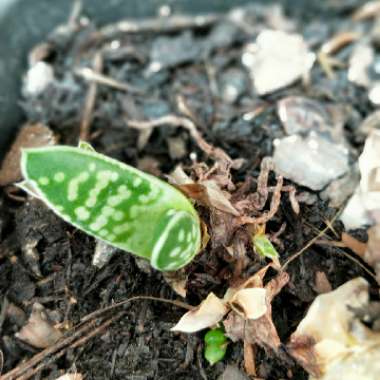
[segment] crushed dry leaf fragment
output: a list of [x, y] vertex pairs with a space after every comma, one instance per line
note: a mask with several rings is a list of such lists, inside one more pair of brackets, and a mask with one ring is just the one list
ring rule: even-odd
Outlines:
[[[196, 332], [208, 327], [214, 326], [223, 319], [228, 312], [232, 311], [229, 316], [234, 315], [238, 316], [245, 321], [251, 321], [260, 319], [270, 312], [270, 303], [274, 296], [274, 289], [280, 290], [288, 280], [288, 274], [281, 273], [263, 288], [262, 277], [271, 265], [268, 265], [263, 269], [240, 285], [234, 288], [228, 288], [223, 299], [218, 298], [214, 293], [210, 293], [206, 299], [197, 307], [183, 315], [179, 322], [171, 330], [178, 331], [189, 333]], [[278, 282], [279, 277], [284, 280]]]
[[171, 330], [174, 331], [179, 331], [187, 333], [193, 333], [214, 325], [221, 321], [228, 310], [226, 306], [222, 300], [217, 297], [214, 293], [210, 293], [206, 299], [196, 308], [187, 312]]
[[264, 286], [263, 283], [263, 279], [267, 271], [272, 265], [268, 265], [262, 269], [249, 279], [249, 283], [252, 285], [264, 287], [266, 291], [266, 311], [260, 318], [254, 319], [246, 320], [236, 313], [230, 313], [224, 323], [226, 334], [232, 341], [236, 341], [241, 340], [251, 344], [257, 344], [266, 349], [271, 349], [275, 352], [278, 352], [281, 342], [274, 324], [272, 320], [272, 308], [271, 304], [273, 299], [289, 281], [289, 275], [285, 272], [281, 272]]
[[62, 336], [62, 334], [52, 323], [49, 319], [44, 307], [40, 303], [35, 303], [32, 308], [32, 311], [27, 323], [15, 336], [19, 339], [35, 347], [40, 348], [45, 348], [50, 346], [57, 342]]
[[188, 279], [188, 275], [184, 269], [180, 269], [180, 270], [172, 272], [164, 272], [163, 276], [168, 285], [179, 295], [184, 298], [185, 298], [187, 293], [186, 288], [187, 283]]
[[65, 374], [56, 379], [57, 380], [83, 380], [84, 377], [79, 373], [74, 373], [76, 374]]
[[333, 291], [320, 295], [314, 300], [305, 317], [292, 335], [287, 346], [289, 353], [310, 373], [310, 380], [318, 379], [323, 380], [333, 380], [343, 377], [352, 380], [376, 380], [380, 378], [380, 333], [372, 331], [362, 323], [355, 315], [355, 310], [364, 310], [369, 307], [368, 284], [363, 278], [356, 278], [345, 283]]

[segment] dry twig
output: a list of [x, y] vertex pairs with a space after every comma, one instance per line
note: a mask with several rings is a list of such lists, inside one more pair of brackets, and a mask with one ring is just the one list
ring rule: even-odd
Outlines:
[[124, 91], [129, 93], [142, 94], [141, 90], [133, 86], [116, 80], [108, 76], [99, 73], [92, 69], [88, 68], [78, 68], [75, 70], [75, 74], [90, 82], [95, 82], [103, 85], [108, 86], [117, 90]]
[[213, 146], [206, 142], [205, 140], [197, 129], [193, 121], [185, 117], [181, 117], [173, 114], [169, 114], [159, 118], [151, 120], [145, 121], [131, 120], [127, 120], [128, 126], [137, 129], [141, 130], [159, 127], [166, 125], [174, 127], [182, 127], [188, 130], [191, 136], [195, 141], [198, 145], [200, 149], [204, 152], [210, 157], [220, 162], [228, 165], [228, 166], [232, 165], [232, 159], [221, 149]]
[[281, 191], [283, 183], [283, 177], [278, 175], [277, 179], [277, 183], [274, 189], [272, 197], [269, 211], [264, 212], [263, 214], [258, 217], [241, 216], [239, 219], [240, 224], [264, 224], [268, 222], [276, 213], [280, 205], [281, 197]]
[[175, 15], [167, 17], [151, 18], [139, 20], [123, 20], [116, 23], [105, 26], [95, 33], [90, 37], [92, 41], [96, 42], [104, 40], [117, 38], [119, 35], [133, 33], [146, 33], [150, 32], [157, 33], [164, 33], [178, 31], [185, 29], [203, 28], [213, 24], [218, 21], [221, 17], [219, 14], [206, 14], [193, 17], [195, 16], [187, 15]]
[[334, 215], [334, 216], [331, 220], [329, 225], [328, 225], [322, 230], [313, 238], [300, 250], [287, 259], [281, 268], [281, 271], [285, 271], [285, 270], [289, 264], [301, 255], [324, 235], [329, 228], [330, 230], [330, 225], [337, 219], [341, 212], [341, 210]]
[[[80, 127], [80, 131], [79, 135], [81, 140], [88, 141], [89, 137], [89, 133], [92, 120], [92, 117], [95, 105], [97, 93], [97, 81], [92, 81], [88, 89], [83, 110]], [[101, 73], [103, 66], [103, 61], [101, 53], [95, 53], [93, 64], [93, 69], [95, 73]]]
[[193, 307], [183, 302], [174, 300], [165, 299], [157, 297], [149, 296], [136, 296], [109, 306], [91, 313], [81, 319], [81, 324], [88, 321], [98, 317], [103, 314], [109, 311], [129, 303], [136, 300], [151, 300], [174, 305], [192, 311]]

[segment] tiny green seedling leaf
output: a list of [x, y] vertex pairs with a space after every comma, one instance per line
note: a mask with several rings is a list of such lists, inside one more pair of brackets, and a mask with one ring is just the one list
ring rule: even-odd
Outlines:
[[213, 365], [224, 358], [227, 348], [228, 343], [226, 338], [222, 329], [218, 328], [208, 331], [204, 337], [205, 345], [204, 355], [207, 361], [212, 365]]
[[278, 252], [277, 251], [272, 244], [268, 238], [265, 234], [264, 234], [259, 233], [254, 235], [252, 239], [254, 248], [257, 254], [261, 255], [260, 256], [269, 258], [272, 260], [278, 260], [279, 256]]
[[155, 177], [96, 152], [86, 143], [81, 143], [79, 147], [60, 146], [26, 149], [22, 151], [22, 172], [26, 181], [22, 184], [23, 189], [43, 200], [54, 212], [68, 222], [87, 233], [111, 245], [149, 260], [154, 268], [165, 271], [176, 270], [188, 264], [200, 250], [201, 240], [200, 220], [196, 211], [190, 201], [177, 189]]
[[256, 231], [253, 235], [252, 238], [253, 247], [256, 253], [261, 256], [271, 259], [276, 266], [280, 266], [279, 259], [279, 255], [277, 251], [265, 233], [265, 225], [261, 226], [257, 226]]

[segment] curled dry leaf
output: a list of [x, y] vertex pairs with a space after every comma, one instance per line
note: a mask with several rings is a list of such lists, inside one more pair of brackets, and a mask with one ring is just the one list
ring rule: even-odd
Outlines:
[[210, 206], [233, 215], [238, 216], [239, 212], [234, 208], [229, 200], [229, 194], [221, 190], [215, 181], [209, 180], [201, 182], [206, 189]]
[[182, 185], [194, 183], [194, 181], [186, 174], [181, 165], [177, 165], [175, 169], [172, 171], [170, 175], [168, 175], [168, 179], [171, 184], [179, 186]]
[[189, 197], [197, 201], [201, 204], [205, 206], [212, 207], [224, 212], [237, 216], [240, 214], [233, 206], [229, 200], [228, 193], [221, 190], [218, 186], [215, 181], [208, 180], [197, 183], [188, 184], [180, 185], [179, 188], [181, 190]]
[[189, 333], [193, 333], [214, 325], [221, 321], [226, 313], [227, 313], [228, 309], [222, 300], [219, 299], [214, 293], [210, 293], [208, 296], [199, 306], [183, 315], [179, 322], [170, 330], [175, 331], [179, 331]]
[[246, 281], [245, 286], [252, 284], [263, 287], [266, 296], [265, 300], [266, 304], [266, 309], [264, 314], [260, 317], [256, 319], [251, 319], [245, 320], [242, 316], [235, 313], [230, 313], [224, 323], [226, 334], [231, 340], [236, 341], [241, 340], [251, 344], [257, 344], [265, 348], [269, 348], [275, 351], [277, 351], [281, 343], [276, 328], [273, 323], [272, 318], [272, 310], [271, 303], [273, 299], [281, 290], [289, 280], [289, 275], [285, 272], [281, 272], [264, 287], [263, 286], [263, 279], [268, 269], [273, 265], [268, 265], [262, 269], [249, 279]]
[[27, 323], [16, 335], [17, 338], [35, 347], [40, 348], [45, 348], [50, 346], [57, 342], [61, 338], [62, 334], [58, 329], [56, 329], [50, 321], [47, 315], [43, 306], [39, 303], [35, 303], [32, 308], [32, 312]]
[[266, 271], [271, 266], [268, 265], [246, 281], [241, 285], [235, 288], [229, 288], [224, 296], [223, 301], [212, 293], [197, 307], [183, 315], [179, 322], [171, 330], [192, 333], [214, 325], [221, 321], [227, 313], [232, 309], [230, 316], [235, 314], [240, 317], [244, 321], [250, 321], [261, 318], [267, 314], [270, 307], [270, 302], [274, 295], [274, 290], [275, 286], [271, 283], [277, 279], [277, 278], [268, 283], [266, 288], [262, 287], [262, 278]]
[[316, 379], [331, 380], [341, 378], [353, 380], [376, 380], [380, 378], [380, 333], [372, 332], [357, 319], [354, 310], [368, 308], [368, 283], [362, 278], [356, 278], [342, 285], [334, 291], [318, 296], [312, 304], [306, 315], [290, 338], [288, 349], [291, 354], [311, 375], [310, 379]]
[[216, 180], [202, 180], [195, 183], [183, 170], [181, 166], [177, 166], [169, 177], [169, 181], [180, 188], [187, 196], [197, 201], [205, 206], [212, 207], [238, 217], [239, 213], [229, 200], [230, 194], [222, 190]]
[[246, 289], [241, 289], [236, 292], [229, 301], [229, 303], [233, 309], [233, 310], [246, 319], [255, 319], [259, 318], [266, 313], [267, 309], [266, 302], [266, 289], [262, 288], [248, 288]]

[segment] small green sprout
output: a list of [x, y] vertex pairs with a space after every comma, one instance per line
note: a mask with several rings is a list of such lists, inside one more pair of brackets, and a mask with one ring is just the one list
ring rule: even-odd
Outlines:
[[252, 237], [252, 241], [255, 252], [259, 255], [270, 259], [275, 263], [279, 263], [279, 255], [277, 251], [265, 233], [265, 228], [263, 227], [259, 227]]
[[21, 164], [25, 181], [19, 186], [44, 201], [56, 214], [79, 229], [111, 245], [149, 260], [154, 268], [164, 271], [176, 270], [188, 264], [200, 250], [201, 240], [200, 220], [191, 202], [178, 190], [157, 178], [94, 151], [90, 145], [82, 142], [78, 148], [66, 146], [56, 146], [23, 150]]
[[205, 347], [204, 356], [211, 366], [220, 361], [224, 358], [227, 348], [228, 343], [223, 331], [220, 327], [215, 329], [209, 330], [206, 334], [204, 338], [205, 343]]

